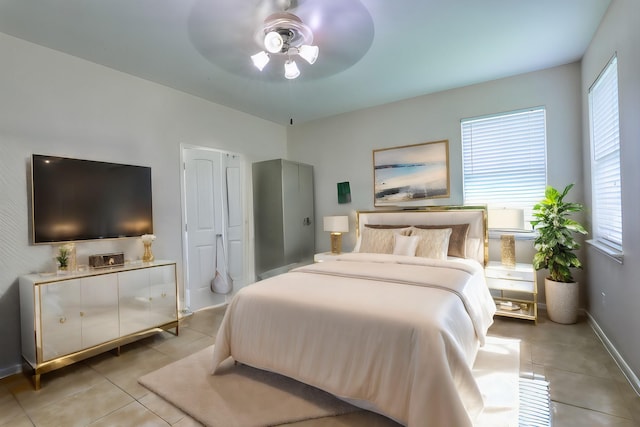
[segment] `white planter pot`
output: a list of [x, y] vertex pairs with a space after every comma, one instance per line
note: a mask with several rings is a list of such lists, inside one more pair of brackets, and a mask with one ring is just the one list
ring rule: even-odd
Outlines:
[[545, 293], [547, 313], [550, 319], [556, 323], [567, 324], [571, 324], [576, 323], [578, 315], [579, 287], [578, 282], [565, 283], [552, 281], [545, 277]]

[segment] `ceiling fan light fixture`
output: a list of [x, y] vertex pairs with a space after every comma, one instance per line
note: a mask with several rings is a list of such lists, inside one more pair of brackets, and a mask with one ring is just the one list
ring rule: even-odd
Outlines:
[[298, 55], [304, 59], [310, 64], [314, 64], [318, 57], [319, 51], [318, 46], [302, 45], [298, 50]]
[[297, 78], [300, 74], [300, 72], [295, 61], [294, 61], [290, 59], [286, 61], [284, 66], [285, 70], [285, 78], [289, 79], [293, 79]]
[[267, 64], [269, 63], [270, 59], [269, 55], [266, 51], [262, 51], [258, 53], [251, 56], [251, 58], [255, 67], [262, 71]]
[[272, 14], [265, 19], [263, 25], [255, 34], [255, 41], [267, 51], [251, 56], [255, 66], [262, 71], [269, 61], [271, 54], [286, 58], [284, 66], [286, 79], [296, 79], [301, 73], [292, 57], [298, 55], [311, 65], [317, 60], [319, 50], [318, 46], [312, 46], [313, 34], [311, 28], [302, 22], [298, 16], [285, 11]]

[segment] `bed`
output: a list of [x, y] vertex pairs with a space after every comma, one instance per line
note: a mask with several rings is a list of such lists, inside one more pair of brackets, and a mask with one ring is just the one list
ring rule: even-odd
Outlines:
[[241, 363], [281, 374], [324, 390], [360, 407], [380, 413], [410, 427], [424, 426], [457, 427], [471, 426], [483, 407], [482, 397], [471, 372], [478, 349], [483, 343], [496, 308], [484, 280], [483, 266], [487, 261], [486, 210], [481, 207], [442, 207], [425, 210], [357, 212], [358, 240], [354, 252], [342, 254], [331, 261], [304, 266], [246, 287], [239, 291], [229, 304], [216, 339], [213, 358], [213, 372], [228, 356]]

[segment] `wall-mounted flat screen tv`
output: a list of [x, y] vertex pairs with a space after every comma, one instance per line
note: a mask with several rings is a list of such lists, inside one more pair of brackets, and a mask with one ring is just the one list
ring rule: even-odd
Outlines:
[[33, 240], [35, 244], [104, 239], [138, 236], [153, 233], [151, 167], [146, 167], [33, 154], [31, 167], [32, 177], [32, 228]]

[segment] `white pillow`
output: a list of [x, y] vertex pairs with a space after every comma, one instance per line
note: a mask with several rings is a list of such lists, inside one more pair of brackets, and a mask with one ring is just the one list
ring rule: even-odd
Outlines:
[[415, 256], [436, 259], [447, 259], [447, 255], [449, 243], [449, 239], [452, 232], [452, 228], [436, 229], [425, 229], [411, 228], [411, 236], [420, 236], [421, 238], [416, 249]]
[[408, 228], [396, 229], [384, 229], [364, 227], [362, 231], [362, 237], [358, 251], [364, 253], [377, 253], [392, 254], [394, 247], [394, 234], [407, 234], [409, 229]]
[[406, 236], [398, 234], [394, 234], [394, 243], [393, 254], [396, 255], [415, 256], [416, 251], [418, 244], [420, 240], [420, 236]]

